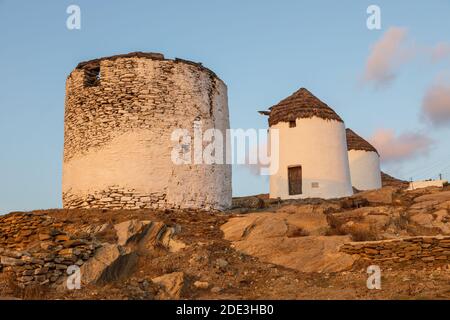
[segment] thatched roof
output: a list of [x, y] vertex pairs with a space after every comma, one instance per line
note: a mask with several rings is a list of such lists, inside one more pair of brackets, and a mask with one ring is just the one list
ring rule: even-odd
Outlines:
[[348, 128], [346, 129], [347, 145], [347, 149], [350, 150], [357, 150], [372, 151], [378, 153], [374, 146], [373, 146], [367, 141], [350, 129]]
[[294, 121], [299, 118], [309, 118], [316, 117], [329, 120], [335, 120], [340, 122], [344, 122], [330, 107], [315, 96], [305, 88], [300, 88], [300, 89], [288, 97], [284, 99], [277, 104], [269, 108], [269, 111], [260, 111], [260, 113], [269, 116], [269, 125], [272, 126], [280, 122], [285, 122]]

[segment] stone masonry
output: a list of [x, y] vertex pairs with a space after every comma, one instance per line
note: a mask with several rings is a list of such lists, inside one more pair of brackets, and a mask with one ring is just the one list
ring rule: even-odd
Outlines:
[[133, 189], [125, 189], [118, 186], [113, 186], [105, 190], [103, 190], [94, 194], [90, 194], [83, 198], [69, 194], [64, 194], [63, 196], [67, 204], [67, 209], [84, 208], [82, 209], [95, 208], [118, 209], [161, 209], [165, 207], [165, 193], [158, 193], [144, 194], [137, 192]]
[[0, 217], [0, 272], [12, 273], [19, 286], [23, 287], [31, 285], [49, 285], [61, 283], [66, 275], [67, 268], [71, 265], [82, 266], [94, 253], [98, 245], [89, 238], [84, 239], [76, 238], [61, 230], [62, 224], [51, 217], [37, 213], [25, 213], [19, 212]]
[[[173, 140], [172, 134], [175, 129], [186, 129], [192, 136], [194, 121], [201, 121], [203, 130], [215, 128], [224, 133], [229, 127], [227, 92], [226, 85], [211, 71], [200, 64], [180, 59], [170, 60], [160, 54], [139, 52], [93, 60], [79, 64], [68, 77], [66, 85], [64, 161], [63, 168], [63, 208], [111, 208], [118, 209], [155, 208], [221, 210], [231, 206], [231, 166], [224, 164], [174, 164], [171, 157], [174, 145], [182, 142]], [[203, 142], [203, 148], [209, 143]]]
[[431, 264], [440, 263], [450, 263], [450, 236], [419, 236], [413, 237], [376, 241], [358, 242], [353, 242], [345, 244], [339, 250], [349, 254], [357, 255], [364, 259], [386, 264], [397, 263]]

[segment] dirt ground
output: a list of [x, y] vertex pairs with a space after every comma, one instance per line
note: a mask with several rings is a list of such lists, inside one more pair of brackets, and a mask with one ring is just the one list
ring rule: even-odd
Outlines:
[[[0, 279], [0, 296], [33, 299], [159, 299], [157, 287], [152, 283], [151, 279], [160, 275], [178, 271], [185, 273], [185, 285], [180, 299], [450, 299], [450, 265], [444, 265], [427, 269], [417, 268], [413, 265], [381, 266], [382, 277], [380, 290], [369, 290], [366, 285], [367, 275], [366, 270], [367, 264], [357, 263], [352, 270], [334, 273], [305, 273], [260, 261], [256, 258], [240, 253], [233, 249], [230, 242], [224, 239], [220, 226], [228, 220], [230, 215], [221, 213], [177, 212], [173, 211], [151, 212], [147, 210], [125, 211], [90, 210], [46, 210], [41, 211], [56, 218], [64, 223], [66, 231], [77, 233], [87, 225], [107, 223], [113, 224], [131, 219], [163, 221], [169, 225], [178, 225], [182, 227], [178, 239], [187, 244], [187, 248], [175, 253], [170, 253], [162, 247], [153, 251], [138, 253], [138, 264], [131, 277], [103, 285], [90, 285], [79, 290], [65, 291], [57, 291], [44, 288], [30, 288], [23, 290], [15, 287], [5, 279]], [[99, 235], [102, 241], [115, 242], [115, 234], [105, 232]], [[208, 288], [198, 288], [193, 284], [197, 281], [208, 282]]]

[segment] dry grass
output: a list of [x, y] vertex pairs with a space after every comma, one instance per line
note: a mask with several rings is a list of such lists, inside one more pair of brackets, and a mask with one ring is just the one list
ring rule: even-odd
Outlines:
[[0, 296], [5, 297], [12, 297], [27, 300], [36, 300], [45, 299], [48, 293], [48, 287], [36, 285], [37, 286], [30, 286], [23, 288], [18, 285], [15, 274], [12, 272], [4, 272], [0, 274]]
[[353, 241], [370, 241], [379, 240], [379, 231], [374, 226], [361, 223], [358, 223], [357, 219], [353, 220], [351, 224], [346, 223], [345, 224], [346, 220], [340, 219], [332, 214], [327, 215], [327, 220], [330, 227], [326, 234], [327, 236], [336, 235], [350, 235]]
[[351, 235], [353, 241], [372, 241], [379, 240], [378, 234], [379, 234], [377, 230], [373, 226], [369, 226], [355, 223], [355, 224], [350, 227], [347, 233]]

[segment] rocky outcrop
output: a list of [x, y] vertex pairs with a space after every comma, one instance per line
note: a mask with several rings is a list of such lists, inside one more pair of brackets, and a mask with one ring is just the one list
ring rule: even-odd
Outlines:
[[444, 191], [440, 192], [436, 192], [429, 194], [422, 195], [420, 196], [415, 198], [414, 201], [416, 203], [423, 203], [425, 202], [430, 204], [431, 203], [443, 203], [449, 201], [450, 201], [450, 191]]
[[144, 228], [150, 223], [152, 222], [148, 221], [141, 221], [135, 219], [131, 220], [130, 220], [114, 225], [118, 239], [117, 244], [118, 242], [118, 245], [122, 246], [126, 245], [129, 240], [133, 237], [145, 231]]
[[303, 237], [292, 238], [284, 237], [279, 237], [264, 239], [245, 240], [241, 241], [233, 242], [233, 246], [238, 250], [247, 254], [258, 257], [263, 261], [279, 265], [298, 270], [302, 272], [336, 272], [350, 269], [353, 265], [355, 258], [338, 250], [340, 246], [352, 239], [348, 236], [307, 236]]
[[86, 264], [81, 268], [82, 282], [86, 284], [97, 283], [104, 283], [128, 277], [134, 271], [137, 263], [137, 253], [144, 251], [153, 250], [157, 247], [163, 247], [171, 252], [175, 252], [184, 248], [185, 244], [173, 238], [176, 233], [176, 228], [168, 226], [162, 222], [142, 221], [133, 219], [114, 225], [118, 239], [117, 244], [104, 244]]
[[165, 295], [172, 299], [179, 299], [182, 293], [183, 287], [184, 289], [185, 282], [184, 278], [185, 276], [183, 272], [174, 272], [172, 273], [163, 275], [152, 279], [153, 283], [155, 283], [161, 286], [163, 290], [161, 298], [166, 298]]
[[[433, 189], [426, 191], [419, 191], [418, 195], [414, 197], [412, 205], [409, 206], [408, 211], [408, 217], [410, 224], [409, 229], [417, 235], [428, 235], [439, 234], [450, 235], [450, 191], [440, 191]], [[409, 193], [415, 195], [417, 191], [415, 191]]]
[[[156, 246], [171, 252], [176, 252], [186, 247], [184, 243], [175, 238], [181, 227], [171, 227], [161, 222], [145, 221], [134, 219], [119, 223], [113, 226], [107, 223], [90, 225], [86, 227], [75, 228], [47, 215], [36, 213], [22, 213], [18, 212], [0, 217], [0, 273], [5, 272], [13, 274], [16, 282], [22, 287], [33, 285], [53, 285], [65, 287], [64, 279], [68, 277], [66, 270], [71, 266], [80, 267], [82, 285], [100, 284], [124, 278], [130, 275], [134, 270], [137, 264], [137, 253], [141, 250], [153, 250]], [[109, 228], [117, 234], [117, 243], [100, 242], [95, 236]], [[68, 233], [65, 229], [76, 231], [78, 233]]]
[[86, 263], [80, 268], [81, 274], [81, 280], [83, 284], [89, 284], [98, 282], [102, 277], [105, 278], [108, 276], [106, 274], [108, 269], [112, 264], [118, 260], [121, 255], [121, 249], [118, 245], [112, 244], [106, 244], [99, 248], [96, 252], [94, 256]]
[[162, 222], [156, 221], [143, 221], [131, 220], [115, 225], [115, 226], [119, 239], [119, 244], [122, 243], [128, 252], [136, 250], [141, 251], [152, 250], [156, 247], [161, 247], [166, 249], [171, 252], [176, 252], [186, 247], [184, 243], [176, 239], [176, 235], [180, 232], [180, 226], [171, 227]]
[[261, 209], [265, 207], [265, 203], [263, 199], [261, 197], [255, 196], [248, 196], [246, 197], [234, 197], [232, 200], [232, 207], [233, 209], [240, 208], [257, 209]]
[[225, 224], [221, 228], [225, 235], [225, 239], [236, 241], [247, 239], [269, 238], [286, 236], [291, 237], [310, 235], [324, 235], [328, 228], [327, 220], [325, 215], [320, 213], [298, 211], [295, 213], [288, 213], [295, 208], [288, 205], [282, 211], [274, 213], [273, 212], [253, 213], [243, 216], [232, 218]]
[[409, 184], [407, 181], [404, 181], [391, 176], [383, 172], [381, 172], [382, 184], [383, 187], [388, 186], [390, 186], [402, 188], [407, 188]]
[[338, 212], [327, 215], [327, 218], [330, 226], [337, 234], [347, 234], [352, 235], [352, 239], [356, 241], [377, 240], [394, 237], [407, 231], [401, 228], [403, 227], [404, 214], [403, 209], [389, 206], [377, 206], [375, 207], [364, 207], [347, 211]]
[[361, 198], [366, 200], [370, 203], [381, 204], [386, 204], [388, 205], [393, 203], [393, 199], [394, 193], [399, 189], [391, 186], [387, 186], [377, 190], [373, 190], [361, 192], [356, 194], [355, 197]]
[[[339, 246], [352, 240], [349, 236], [317, 236], [326, 232], [327, 226], [325, 215], [320, 213], [307, 212], [303, 213], [301, 211], [293, 214], [284, 212], [274, 213], [256, 213], [241, 217], [232, 218], [220, 228], [224, 233], [224, 238], [233, 242], [233, 247], [242, 252], [259, 258], [264, 261], [295, 269], [304, 272], [333, 272], [348, 269], [353, 265], [354, 258], [339, 251]], [[306, 236], [312, 233], [316, 236]]]

